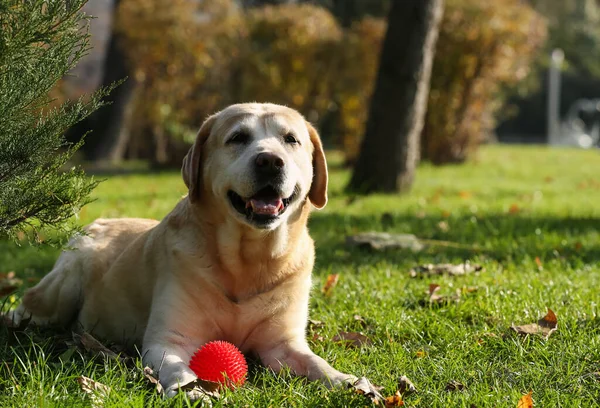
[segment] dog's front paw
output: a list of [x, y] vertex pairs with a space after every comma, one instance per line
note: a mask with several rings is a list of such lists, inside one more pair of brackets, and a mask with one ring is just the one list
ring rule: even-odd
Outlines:
[[341, 374], [329, 379], [328, 384], [326, 383], [330, 388], [345, 387], [352, 387], [359, 380], [356, 376], [349, 374], [339, 373]]

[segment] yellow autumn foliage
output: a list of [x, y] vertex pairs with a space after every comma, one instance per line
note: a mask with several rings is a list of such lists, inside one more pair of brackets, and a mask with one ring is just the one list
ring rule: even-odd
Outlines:
[[342, 31], [333, 15], [325, 9], [317, 6], [305, 4], [290, 4], [278, 6], [268, 6], [249, 10], [246, 17], [247, 37], [238, 62], [238, 77], [237, 101], [245, 101], [271, 102], [287, 105], [300, 111], [312, 121], [317, 122], [327, 113], [332, 99], [333, 86], [336, 76], [336, 51], [342, 35]]

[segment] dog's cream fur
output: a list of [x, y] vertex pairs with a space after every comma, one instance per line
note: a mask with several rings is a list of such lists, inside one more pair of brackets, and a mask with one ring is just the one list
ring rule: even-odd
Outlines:
[[[76, 238], [69, 244], [76, 249], [63, 252], [52, 270], [38, 285], [26, 292], [22, 303], [12, 316], [16, 320], [33, 315], [33, 322], [69, 325], [74, 321], [82, 328], [105, 340], [142, 347], [143, 363], [159, 371], [159, 378], [169, 397], [184, 388], [192, 399], [203, 397], [195, 382], [196, 377], [188, 366], [191, 355], [204, 343], [219, 339], [235, 343], [242, 351], [256, 353], [265, 365], [277, 371], [287, 366], [296, 374], [331, 385], [353, 381], [355, 377], [337, 371], [310, 350], [305, 339], [314, 250], [306, 225], [311, 205], [320, 208], [326, 204], [327, 172], [324, 154], [317, 132], [294, 110], [273, 104], [241, 104], [231, 106], [207, 119], [184, 161], [182, 175], [190, 193], [161, 222], [143, 219], [98, 219], [86, 228], [87, 234]], [[233, 208], [226, 194], [231, 190], [243, 197], [251, 197], [258, 187], [252, 168], [256, 155], [262, 152], [277, 154], [286, 164], [280, 187], [284, 197], [297, 194], [284, 213], [268, 226], [260, 228]], [[227, 144], [228, 137], [241, 130], [252, 137], [246, 144]], [[299, 144], [285, 142], [284, 135], [292, 133]]]

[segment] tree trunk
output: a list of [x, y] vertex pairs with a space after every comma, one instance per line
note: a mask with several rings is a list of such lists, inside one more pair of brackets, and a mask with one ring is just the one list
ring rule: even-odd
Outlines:
[[388, 19], [388, 27], [382, 50], [377, 80], [371, 103], [365, 134], [349, 187], [350, 190], [366, 193], [375, 192], [404, 192], [410, 189], [413, 182], [415, 169], [419, 159], [419, 140], [427, 107], [431, 71], [440, 22], [443, 12], [443, 0], [406, 0], [393, 2]]
[[[86, 142], [82, 149], [89, 160], [101, 160], [118, 161], [123, 159], [130, 139], [129, 122], [131, 115], [131, 106], [138, 87], [127, 66], [125, 56], [120, 47], [120, 35], [113, 29], [104, 62], [104, 68], [102, 86], [108, 86], [114, 82], [127, 78], [125, 82], [115, 89], [111, 93], [106, 99], [110, 104], [101, 108], [92, 115], [87, 126], [94, 130], [86, 138]], [[121, 0], [115, 0], [113, 5], [114, 9], [112, 21], [114, 26], [116, 22], [116, 11]]]

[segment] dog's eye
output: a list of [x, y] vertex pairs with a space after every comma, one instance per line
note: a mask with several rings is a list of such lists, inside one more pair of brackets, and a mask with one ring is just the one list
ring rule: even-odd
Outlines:
[[226, 142], [226, 144], [247, 144], [250, 140], [250, 136], [248, 133], [240, 131], [233, 134]]
[[284, 136], [284, 141], [289, 144], [299, 144], [299, 141], [295, 138], [293, 134], [289, 133]]

